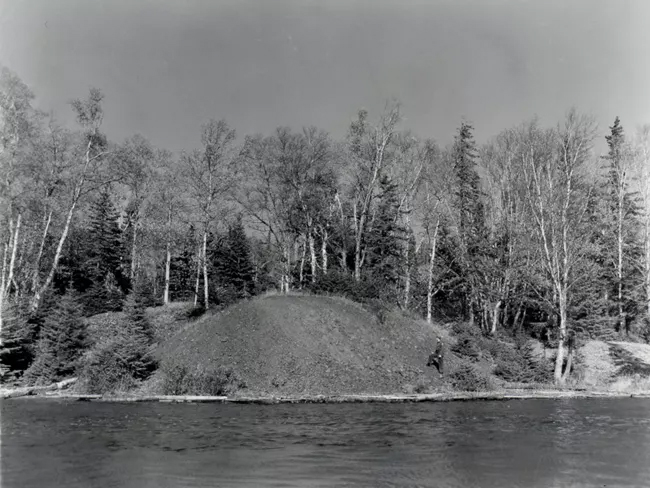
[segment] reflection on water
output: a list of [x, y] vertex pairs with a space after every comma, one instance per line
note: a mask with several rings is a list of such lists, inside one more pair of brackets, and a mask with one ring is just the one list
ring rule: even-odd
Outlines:
[[204, 404], [132, 404], [90, 403], [29, 399], [16, 399], [2, 403], [2, 487], [114, 487], [303, 486], [557, 487], [566, 486], [644, 486], [650, 484], [650, 401], [641, 399], [538, 400], [409, 404], [279, 405], [271, 406]]

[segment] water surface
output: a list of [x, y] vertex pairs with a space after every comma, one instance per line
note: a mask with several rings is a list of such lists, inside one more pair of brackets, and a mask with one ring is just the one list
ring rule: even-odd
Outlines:
[[650, 486], [650, 399], [556, 399], [405, 404], [281, 405], [268, 406], [223, 404], [97, 403], [73, 402], [42, 399], [15, 399], [2, 402], [1, 469], [3, 487], [159, 487], [256, 486], [479, 487]]

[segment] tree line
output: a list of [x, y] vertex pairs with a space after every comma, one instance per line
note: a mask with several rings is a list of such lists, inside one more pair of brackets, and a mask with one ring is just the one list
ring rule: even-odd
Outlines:
[[444, 146], [404, 129], [399, 103], [390, 102], [375, 116], [359, 110], [341, 141], [312, 126], [296, 131], [282, 126], [270, 134], [240, 137], [224, 119], [204, 123], [197, 148], [176, 154], [156, 147], [139, 134], [117, 143], [102, 133], [104, 95], [97, 88], [70, 104], [78, 125], [69, 129], [33, 106], [34, 94], [12, 71], [2, 67], [0, 82], [1, 247], [0, 318], [3, 362], [20, 346], [24, 363], [33, 361], [47, 314], [58, 302], [71, 309], [70, 295], [84, 315], [120, 310], [136, 288], [149, 306], [184, 300], [204, 308], [218, 307], [270, 290], [341, 294], [371, 304], [401, 308], [428, 320], [466, 320], [487, 334], [552, 331], [550, 338], [558, 348], [554, 379], [562, 384], [571, 368], [565, 368], [568, 336], [607, 338], [628, 334], [650, 340], [650, 125], [628, 135], [617, 117], [606, 136], [608, 152], [599, 156], [593, 149], [599, 135], [593, 119], [572, 109], [555, 127], [545, 127], [535, 118], [503, 131], [480, 147], [474, 140], [472, 124], [461, 122], [453, 141]]

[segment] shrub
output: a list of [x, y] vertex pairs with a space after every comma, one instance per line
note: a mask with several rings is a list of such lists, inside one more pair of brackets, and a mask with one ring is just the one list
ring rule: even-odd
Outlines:
[[162, 368], [163, 376], [163, 390], [164, 394], [173, 395], [199, 395], [218, 396], [227, 395], [235, 391], [240, 388], [244, 388], [245, 384], [231, 366], [220, 366], [216, 368], [190, 368], [185, 365], [173, 362], [163, 364]]
[[471, 365], [467, 364], [462, 364], [448, 375], [448, 380], [455, 389], [463, 391], [487, 391], [493, 389], [493, 387], [488, 377], [483, 373]]
[[88, 352], [83, 358], [80, 370], [80, 377], [88, 392], [101, 394], [114, 391], [131, 389], [140, 381], [149, 377], [156, 368], [156, 362], [152, 354], [146, 337], [139, 335], [129, 336], [125, 334], [109, 340], [101, 342]]
[[184, 314], [185, 312], [185, 317], [189, 320], [197, 319], [198, 318], [205, 314], [206, 310], [202, 304], [197, 304], [196, 306], [192, 305], [186, 308]]
[[476, 337], [467, 333], [464, 333], [457, 337], [457, 342], [450, 347], [451, 351], [460, 356], [462, 356], [474, 361], [479, 360], [480, 352], [478, 341]]
[[33, 359], [31, 345], [34, 327], [29, 322], [15, 304], [11, 305], [5, 305], [4, 310], [0, 311], [3, 315], [3, 326], [0, 330], [1, 345], [0, 346], [0, 362], [2, 370], [2, 378], [3, 383], [16, 379], [30, 364]]

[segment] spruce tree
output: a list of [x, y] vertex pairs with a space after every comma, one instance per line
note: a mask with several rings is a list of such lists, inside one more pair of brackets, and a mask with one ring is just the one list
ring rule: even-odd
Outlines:
[[83, 268], [85, 276], [90, 280], [92, 284], [85, 294], [86, 312], [90, 314], [119, 310], [125, 293], [130, 287], [129, 281], [124, 271], [124, 249], [122, 235], [118, 222], [118, 214], [112, 202], [108, 188], [104, 188], [100, 193], [98, 198], [91, 207], [90, 222], [87, 243], [87, 259]]
[[91, 207], [90, 226], [88, 232], [89, 242], [91, 246], [87, 268], [87, 272], [95, 282], [102, 281], [108, 273], [112, 273], [119, 285], [125, 292], [128, 288], [128, 284], [125, 279], [123, 260], [125, 254], [121, 230], [118, 223], [119, 218], [108, 189], [104, 188], [100, 193], [98, 198]]
[[126, 298], [123, 309], [127, 323], [127, 329], [134, 337], [139, 336], [146, 338], [146, 342], [150, 342], [154, 339], [153, 328], [146, 314], [147, 291], [142, 278], [136, 279], [136, 281], [131, 292]]
[[476, 252], [478, 244], [485, 239], [485, 228], [484, 211], [482, 201], [482, 193], [480, 189], [480, 179], [476, 169], [477, 149], [472, 133], [473, 127], [463, 121], [455, 139], [452, 157], [457, 180], [456, 203], [458, 213], [459, 237], [470, 255]]
[[172, 257], [170, 265], [170, 292], [172, 300], [189, 300], [193, 297], [194, 289], [194, 281], [196, 274], [196, 249], [197, 245], [194, 227], [190, 225], [181, 246], [180, 252]]
[[254, 294], [254, 269], [251, 251], [251, 247], [240, 217], [231, 224], [226, 235], [220, 238], [214, 238], [211, 246], [210, 261], [215, 273], [213, 273], [217, 287], [231, 289], [239, 299]]
[[386, 283], [393, 291], [401, 276], [403, 253], [404, 246], [408, 243], [406, 229], [399, 224], [399, 207], [398, 186], [385, 174], [380, 181], [379, 201], [376, 214], [366, 238], [367, 260], [367, 268], [378, 281]]
[[610, 134], [606, 136], [609, 151], [605, 158], [609, 163], [607, 184], [609, 192], [610, 216], [606, 220], [609, 224], [610, 229], [609, 234], [613, 239], [609, 248], [613, 252], [609, 260], [613, 265], [613, 274], [614, 278], [612, 294], [616, 309], [617, 321], [617, 329], [621, 332], [628, 332], [629, 317], [628, 313], [633, 307], [633, 298], [638, 286], [634, 278], [635, 268], [631, 258], [638, 245], [636, 233], [638, 209], [629, 187], [631, 169], [630, 165], [631, 157], [625, 143], [624, 130], [617, 116], [613, 124], [610, 128]]
[[243, 296], [247, 296], [252, 294], [254, 290], [254, 271], [251, 252], [251, 247], [240, 216], [229, 228], [227, 238], [227, 263], [225, 271], [225, 277], [230, 284]]
[[35, 360], [26, 372], [27, 383], [48, 384], [74, 374], [79, 360], [86, 344], [86, 327], [83, 320], [83, 308], [76, 292], [72, 290], [68, 292], [59, 299], [56, 306], [51, 309], [44, 319], [35, 353]]
[[480, 188], [480, 180], [476, 168], [476, 161], [478, 157], [476, 146], [472, 133], [473, 127], [467, 123], [463, 122], [458, 131], [452, 150], [452, 159], [457, 182], [455, 197], [458, 227], [459, 248], [457, 253], [459, 264], [462, 270], [463, 307], [466, 318], [473, 322], [475, 313], [485, 304], [480, 303], [482, 294], [480, 288], [483, 281], [480, 276], [490, 272], [485, 267], [488, 263], [484, 255], [489, 246], [482, 200], [483, 195]]

